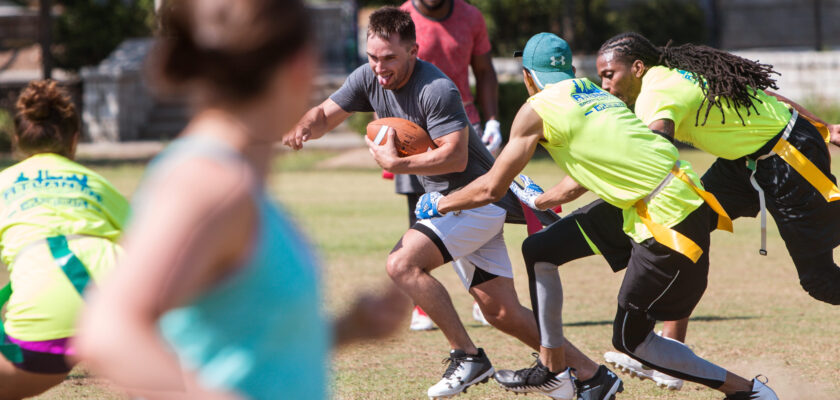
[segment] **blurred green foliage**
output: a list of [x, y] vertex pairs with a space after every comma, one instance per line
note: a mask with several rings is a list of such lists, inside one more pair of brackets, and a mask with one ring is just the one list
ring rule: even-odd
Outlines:
[[11, 151], [11, 138], [14, 131], [14, 124], [12, 115], [8, 111], [4, 109], [0, 109], [0, 152], [4, 152], [7, 153]]
[[53, 50], [57, 67], [75, 71], [84, 66], [97, 64], [106, 57], [126, 38], [151, 36], [155, 25], [154, 0], [137, 0], [133, 1], [115, 0], [62, 0], [57, 2], [64, 7], [64, 11], [57, 19], [53, 36], [55, 45]]
[[616, 27], [620, 32], [633, 31], [640, 33], [652, 41], [655, 45], [664, 46], [672, 39], [674, 45], [689, 43], [702, 44], [706, 42], [707, 38], [706, 16], [703, 9], [699, 7], [695, 1], [677, 0], [636, 0], [624, 9], [610, 11], [606, 16], [607, 25]]
[[356, 112], [351, 115], [347, 120], [347, 124], [351, 131], [361, 134], [359, 135], [366, 135], [366, 130], [367, 124], [371, 122], [374, 118], [374, 114], [370, 112]]
[[[481, 10], [485, 18], [494, 56], [510, 57], [513, 51], [522, 49], [529, 38], [538, 32], [550, 32], [563, 36], [564, 30], [563, 23], [566, 10], [573, 14], [568, 20], [572, 25], [573, 38], [566, 37], [575, 53], [594, 53], [603, 42], [616, 34], [627, 31], [636, 31], [646, 36], [658, 45], [664, 45], [671, 39], [674, 44], [693, 43], [704, 43], [706, 39], [705, 14], [694, 0], [634, 0], [620, 7], [610, 5], [610, 0], [466, 0]], [[360, 7], [379, 7], [385, 5], [400, 5], [404, 1], [382, 0], [363, 0], [359, 2]]]

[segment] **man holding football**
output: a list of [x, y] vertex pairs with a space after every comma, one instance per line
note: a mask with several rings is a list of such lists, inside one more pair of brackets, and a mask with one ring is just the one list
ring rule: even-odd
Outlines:
[[[300, 149], [306, 141], [319, 138], [355, 112], [375, 112], [380, 117], [399, 117], [415, 123], [427, 131], [438, 147], [424, 153], [399, 158], [394, 145], [394, 131], [389, 129], [386, 145], [380, 146], [367, 139], [372, 154], [381, 167], [394, 173], [418, 174], [426, 192], [448, 193], [467, 184], [490, 169], [494, 160], [469, 123], [457, 87], [438, 69], [431, 64], [418, 59], [414, 25], [408, 13], [392, 7], [385, 7], [371, 14], [368, 31], [367, 52], [369, 63], [358, 68], [349, 76], [341, 88], [322, 103], [309, 111], [282, 141], [289, 147]], [[394, 247], [387, 260], [387, 271], [396, 284], [427, 312], [445, 335], [451, 347], [449, 366], [440, 381], [428, 389], [429, 398], [454, 396], [474, 384], [486, 381], [495, 372], [486, 354], [473, 343], [459, 319], [446, 290], [429, 272], [450, 261], [457, 260], [456, 272], [491, 324], [534, 348], [539, 345], [536, 322], [531, 312], [520, 304], [513, 286], [512, 269], [503, 238], [503, 226], [506, 221], [524, 223], [522, 210], [516, 197], [508, 192], [498, 201], [470, 210], [420, 222], [412, 226]], [[598, 366], [588, 358], [576, 359], [583, 354], [569, 345], [570, 363], [580, 371], [593, 375]]]

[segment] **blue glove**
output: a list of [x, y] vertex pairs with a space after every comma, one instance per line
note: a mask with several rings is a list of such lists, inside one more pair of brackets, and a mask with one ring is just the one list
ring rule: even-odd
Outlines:
[[427, 219], [436, 217], [440, 217], [443, 215], [438, 210], [438, 203], [444, 196], [438, 192], [430, 192], [422, 195], [417, 202], [415, 210], [415, 214], [418, 219]]
[[519, 176], [525, 187], [520, 186], [516, 181], [513, 181], [510, 186], [511, 191], [517, 196], [519, 200], [531, 208], [537, 210], [544, 211], [536, 207], [535, 202], [536, 198], [544, 193], [543, 189], [527, 176], [521, 173]]

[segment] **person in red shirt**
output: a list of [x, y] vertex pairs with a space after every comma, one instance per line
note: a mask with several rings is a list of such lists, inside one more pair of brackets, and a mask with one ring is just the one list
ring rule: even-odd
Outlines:
[[[462, 0], [408, 0], [399, 7], [410, 14], [416, 28], [417, 42], [419, 47], [418, 58], [433, 64], [456, 84], [469, 120], [487, 148], [495, 158], [501, 149], [502, 139], [499, 123], [497, 119], [498, 101], [498, 83], [490, 52], [491, 48], [483, 16], [478, 9]], [[424, 192], [416, 177], [411, 175], [395, 175], [396, 193], [407, 195], [410, 225], [414, 223], [414, 208], [419, 198]], [[411, 330], [426, 330], [435, 328], [432, 321], [421, 308], [416, 306], [412, 314]], [[469, 66], [473, 69], [476, 85], [476, 97], [471, 93], [469, 79]], [[472, 316], [485, 325], [489, 325], [475, 303]], [[485, 122], [483, 129], [476, 101], [481, 108]]]

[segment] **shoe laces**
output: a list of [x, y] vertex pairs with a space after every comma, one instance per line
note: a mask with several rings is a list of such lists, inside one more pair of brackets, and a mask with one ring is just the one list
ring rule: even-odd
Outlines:
[[514, 376], [522, 378], [524, 382], [530, 384], [533, 382], [541, 383], [545, 381], [545, 377], [550, 374], [550, 370], [540, 362], [538, 353], [531, 353], [535, 360], [530, 367], [521, 369], [514, 372]]
[[460, 367], [466, 356], [461, 357], [457, 357], [453, 355], [451, 355], [443, 359], [441, 363], [444, 364], [449, 363], [449, 364], [444, 373], [442, 377], [447, 379], [452, 377], [452, 376], [457, 370]]

